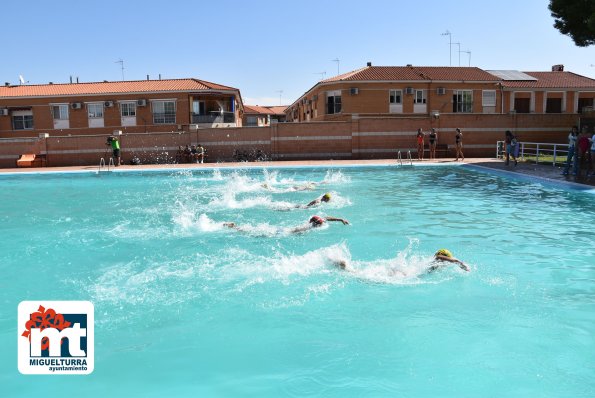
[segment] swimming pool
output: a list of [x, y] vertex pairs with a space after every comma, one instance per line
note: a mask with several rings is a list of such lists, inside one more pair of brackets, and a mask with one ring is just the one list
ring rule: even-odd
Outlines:
[[[595, 392], [595, 338], [595, 262], [593, 193], [497, 175], [465, 167], [375, 167], [262, 169], [0, 176], [0, 232], [0, 298], [2, 305], [0, 321], [0, 378], [4, 396], [79, 392], [87, 396], [355, 396], [397, 396], [592, 397]], [[89, 300], [95, 304], [95, 371], [89, 376], [20, 376], [16, 364], [16, 309], [20, 300]], [[446, 247], [473, 268], [469, 274], [451, 266], [428, 275], [424, 272], [437, 249]], [[334, 223], [296, 235], [290, 231], [314, 214], [347, 218], [352, 225]], [[299, 207], [329, 191], [333, 200], [313, 209]], [[345, 272], [334, 266], [338, 260], [349, 263]], [[235, 222], [241, 230], [222, 227], [222, 222]]]

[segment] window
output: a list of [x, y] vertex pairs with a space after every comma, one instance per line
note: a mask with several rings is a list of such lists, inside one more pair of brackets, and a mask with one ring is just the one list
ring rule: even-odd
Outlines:
[[176, 121], [176, 105], [175, 101], [153, 101], [152, 105], [153, 107], [153, 122], [156, 124], [174, 124]]
[[194, 100], [193, 103], [193, 108], [192, 110], [193, 114], [198, 115], [205, 115], [206, 113], [205, 101], [200, 101]]
[[530, 98], [515, 98], [514, 103], [514, 109], [516, 113], [530, 113]]
[[414, 104], [426, 104], [425, 91], [426, 90], [415, 90]]
[[61, 104], [59, 105], [53, 105], [52, 107], [52, 111], [53, 119], [56, 120], [68, 120], [69, 118], [68, 104]]
[[402, 104], [402, 90], [389, 90], [389, 103], [392, 104]]
[[335, 90], [337, 91], [333, 91], [327, 92], [327, 114], [333, 114], [340, 113], [341, 111], [341, 91], [339, 90]]
[[483, 90], [482, 93], [482, 106], [487, 107], [495, 107], [496, 105], [496, 91], [494, 90]]
[[31, 114], [28, 114], [24, 115], [13, 115], [13, 129], [16, 130], [32, 130], [33, 128], [33, 115]]
[[256, 126], [258, 125], [258, 121], [257, 117], [253, 116], [248, 116], [247, 119], [247, 126]]
[[473, 99], [472, 90], [455, 90], [453, 96], [453, 112], [468, 113], [473, 113]]
[[560, 98], [547, 98], [546, 103], [546, 113], [562, 113], [562, 99]]
[[88, 116], [90, 119], [93, 118], [103, 118], [103, 103], [90, 103], [92, 104], [87, 104]]
[[137, 105], [136, 102], [122, 102], [121, 104], [120, 102], [120, 107], [121, 117], [135, 117], [136, 115], [136, 109]]

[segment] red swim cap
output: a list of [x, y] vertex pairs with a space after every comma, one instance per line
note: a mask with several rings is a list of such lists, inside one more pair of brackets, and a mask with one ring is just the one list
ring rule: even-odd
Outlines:
[[309, 223], [314, 225], [317, 226], [321, 225], [325, 222], [324, 218], [321, 217], [317, 215], [310, 217]]

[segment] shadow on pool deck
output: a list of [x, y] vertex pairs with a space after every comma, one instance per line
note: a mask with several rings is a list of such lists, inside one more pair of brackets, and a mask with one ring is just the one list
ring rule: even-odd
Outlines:
[[[302, 166], [318, 166], [327, 167], [353, 165], [385, 165], [395, 164], [395, 159], [372, 159], [370, 160], [328, 160], [282, 161], [239, 163], [216, 163], [194, 164], [162, 164], [133, 166], [123, 165], [114, 170], [146, 170], [167, 168], [176, 169], [194, 169], [220, 167], [225, 168], [265, 167]], [[582, 171], [581, 176], [562, 176], [563, 167], [520, 161], [516, 167], [512, 162], [507, 167], [502, 159], [490, 158], [467, 158], [463, 163], [502, 171], [521, 174], [533, 177], [542, 178], [562, 183], [581, 184], [595, 187], [595, 177], [586, 178], [586, 170]], [[93, 171], [97, 171], [98, 166], [74, 166], [70, 167], [57, 167], [0, 169], [0, 174], [5, 173], [32, 172], [36, 173], [49, 171], [54, 172]], [[456, 162], [451, 158], [438, 158], [435, 163], [443, 163], [461, 164], [461, 162]], [[431, 164], [427, 159], [421, 162], [414, 160], [413, 164]]]

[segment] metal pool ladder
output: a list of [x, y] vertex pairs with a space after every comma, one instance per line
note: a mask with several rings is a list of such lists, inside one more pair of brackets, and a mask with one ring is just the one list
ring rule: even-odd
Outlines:
[[110, 157], [107, 165], [106, 167], [105, 159], [102, 157], [100, 160], [99, 166], [98, 169], [98, 173], [102, 171], [107, 171], [107, 172], [111, 171], [110, 169], [115, 166], [113, 158], [114, 157]]
[[[397, 154], [397, 162], [398, 166], [402, 166], [403, 164], [402, 154], [400, 150], [399, 150]], [[413, 165], [412, 160], [411, 151], [407, 151], [407, 160], [408, 160], [410, 165], [412, 166]]]

